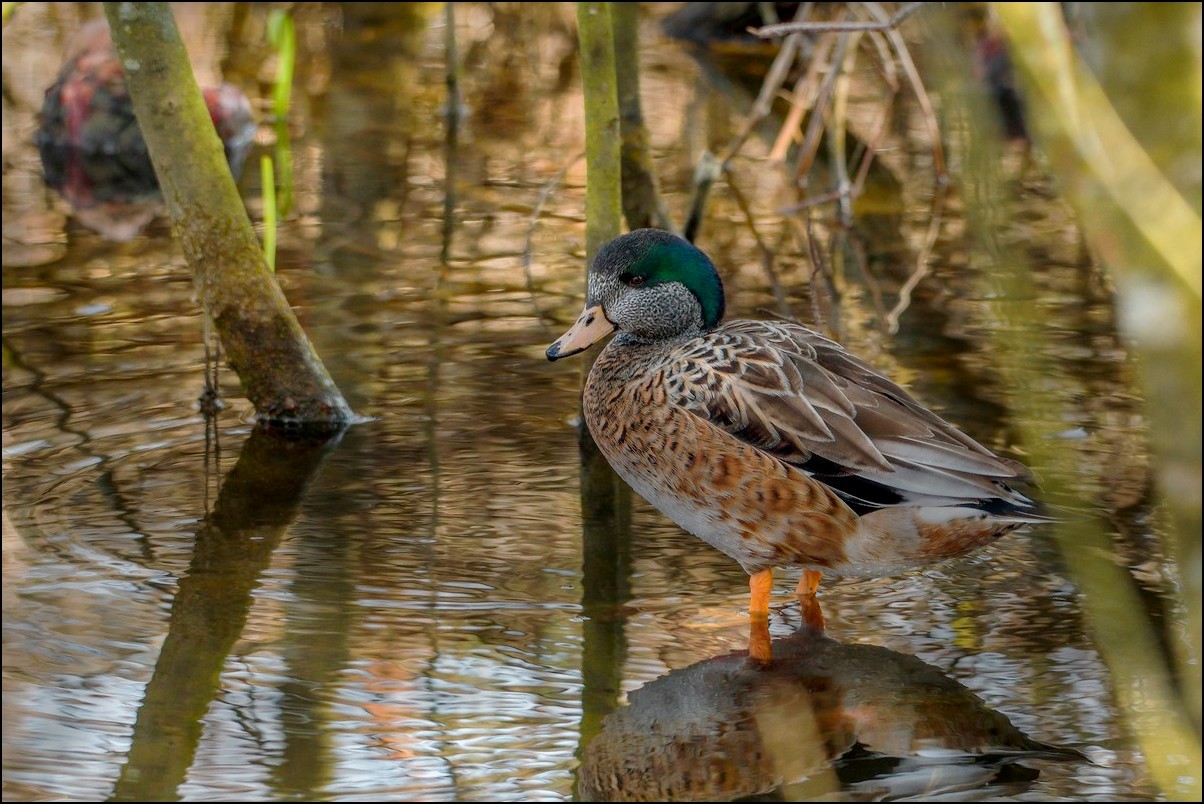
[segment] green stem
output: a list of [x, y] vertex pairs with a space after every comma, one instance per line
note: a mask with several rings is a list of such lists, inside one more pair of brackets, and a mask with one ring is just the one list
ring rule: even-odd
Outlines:
[[277, 236], [277, 214], [275, 184], [275, 180], [272, 159], [265, 155], [261, 157], [261, 178], [264, 221], [264, 254], [269, 269], [275, 272], [275, 263]]

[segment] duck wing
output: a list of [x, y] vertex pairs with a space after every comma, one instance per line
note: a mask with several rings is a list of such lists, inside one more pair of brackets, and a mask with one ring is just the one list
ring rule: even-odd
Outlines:
[[801, 326], [782, 322], [736, 321], [676, 348], [665, 366], [664, 375], [668, 396], [674, 403], [744, 441], [826, 483], [860, 513], [892, 505], [969, 505], [996, 513], [1032, 508], [1032, 502], [1006, 485], [1006, 481], [1027, 480], [1027, 470], [1017, 462], [998, 457], [917, 402], [909, 393], [845, 350], [842, 346]]

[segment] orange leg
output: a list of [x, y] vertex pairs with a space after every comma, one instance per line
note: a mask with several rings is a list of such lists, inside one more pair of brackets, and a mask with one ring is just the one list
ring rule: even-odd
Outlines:
[[797, 594], [800, 598], [805, 597], [813, 597], [816, 593], [822, 577], [821, 573], [804, 568], [797, 589]]
[[767, 616], [754, 614], [750, 619], [748, 654], [751, 659], [764, 663], [772, 660], [772, 649]]
[[765, 569], [750, 576], [750, 601], [749, 610], [750, 614], [767, 616], [769, 611], [769, 602], [772, 590], [773, 578], [771, 569]]

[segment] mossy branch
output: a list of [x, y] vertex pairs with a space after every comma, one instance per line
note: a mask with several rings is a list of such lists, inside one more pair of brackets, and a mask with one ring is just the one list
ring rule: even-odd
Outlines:
[[[583, 424], [580, 429], [581, 492], [584, 560], [582, 607], [588, 618], [583, 637], [583, 673], [581, 751], [600, 727], [603, 717], [617, 706], [619, 684], [627, 650], [622, 618], [614, 614], [630, 596], [630, 491], [611, 469]], [[585, 111], [587, 172], [586, 223], [587, 268], [602, 245], [620, 233], [621, 199], [620, 127], [611, 3], [577, 3], [577, 12]]]
[[157, 175], [174, 228], [190, 268], [202, 307], [214, 324], [230, 364], [262, 421], [283, 425], [338, 427], [352, 419], [351, 411], [300, 326], [265, 259], [227, 165], [224, 152], [202, 98], [169, 7], [166, 3], [108, 3], [104, 3], [115, 46], [123, 64], [133, 105]]
[[577, 7], [585, 111], [587, 176], [586, 225], [587, 260], [591, 262], [601, 245], [620, 234], [621, 207], [621, 142], [613, 30], [610, 3], [582, 2]]

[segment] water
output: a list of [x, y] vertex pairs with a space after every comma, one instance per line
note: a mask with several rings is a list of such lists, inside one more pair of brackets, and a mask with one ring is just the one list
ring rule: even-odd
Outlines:
[[[806, 636], [781, 572], [770, 625], [778, 664], [761, 672], [747, 665], [746, 575], [637, 499], [629, 524], [582, 521], [575, 420], [580, 378], [572, 365], [546, 363], [542, 351], [580, 309], [584, 167], [577, 162], [532, 223], [544, 185], [581, 150], [579, 83], [572, 71], [572, 19], [563, 8], [459, 5], [468, 120], [458, 156], [457, 218], [449, 265], [442, 269], [442, 28], [433, 20], [301, 7], [295, 216], [282, 228], [278, 276], [329, 368], [357, 412], [371, 418], [331, 445], [287, 444], [255, 432], [232, 374], [221, 377], [229, 408], [209, 427], [195, 410], [204, 370], [204, 337], [187, 272], [162, 220], [128, 243], [114, 244], [73, 222], [38, 181], [33, 118], [76, 10], [23, 7], [5, 30], [4, 207], [4, 795], [7, 800], [122, 799], [552, 800], [607, 795], [725, 798], [760, 796], [865, 798], [963, 789], [998, 800], [1147, 799], [1158, 795], [1112, 698], [1112, 682], [1084, 622], [1082, 602], [1048, 532], [1022, 531], [960, 563], [892, 579], [824, 587], [829, 641]], [[955, 203], [933, 248], [932, 269], [892, 337], [881, 326], [927, 227], [922, 143], [887, 156], [907, 176], [905, 205], [866, 215], [843, 254], [840, 304], [821, 307], [851, 348], [900, 379], [982, 442], [1016, 456], [1014, 411], [990, 345], [992, 303], [978, 279], [990, 267]], [[1030, 176], [1005, 203], [999, 241], [1035, 266], [1033, 293], [1067, 373], [1050, 390], [1074, 403], [1057, 432], [1081, 445], [1081, 472], [1064, 480], [1110, 515], [1118, 560], [1131, 569], [1156, 615], [1163, 611], [1167, 569], [1157, 549], [1139, 399], [1108, 295], [1063, 208]], [[644, 64], [645, 102], [666, 197], [679, 218], [688, 203], [690, 167], [703, 141], [719, 148], [734, 131], [747, 100], [714, 88], [687, 53], [662, 41]], [[733, 314], [758, 317], [774, 305], [755, 243], [731, 194], [717, 189], [700, 242], [723, 268]], [[193, 16], [197, 70], [255, 88], [264, 74], [263, 10], [238, 7]], [[981, 751], [990, 726], [1085, 752], [1094, 762], [1036, 757], [939, 766], [841, 756], [849, 734], [907, 757], [920, 747]], [[795, 314], [810, 321], [806, 257], [787, 239], [777, 267]], [[782, 230], [759, 167], [736, 164], [765, 232]], [[589, 556], [582, 533], [618, 528], [618, 545]], [[257, 175], [241, 182], [258, 221]], [[532, 238], [530, 279], [522, 266], [528, 232]]]

